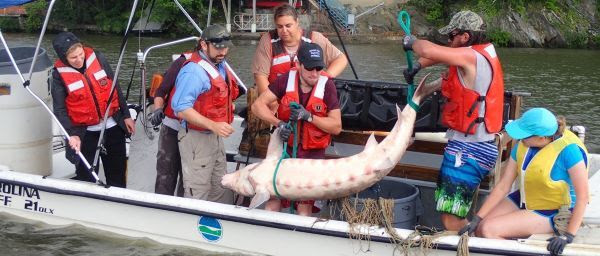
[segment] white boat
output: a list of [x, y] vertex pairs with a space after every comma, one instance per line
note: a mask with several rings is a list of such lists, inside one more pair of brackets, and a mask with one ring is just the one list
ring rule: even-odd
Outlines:
[[[349, 239], [350, 226], [347, 222], [308, 217], [236, 206], [178, 197], [154, 194], [154, 193], [114, 187], [107, 188], [96, 184], [74, 181], [62, 178], [16, 172], [4, 167], [0, 169], [0, 211], [21, 217], [40, 221], [54, 225], [79, 224], [88, 227], [137, 238], [149, 238], [165, 244], [187, 246], [218, 252], [240, 253], [256, 255], [394, 255], [394, 251], [403, 249], [392, 242], [384, 227], [364, 226], [359, 229], [370, 236], [370, 241]], [[502, 240], [471, 238], [468, 243], [470, 252], [474, 255], [538, 255], [547, 253], [545, 240], [538, 235], [536, 239]], [[598, 255], [600, 248], [598, 244], [598, 225], [600, 221], [600, 187], [595, 186], [591, 192], [592, 198], [585, 217], [586, 226], [580, 230], [577, 242], [567, 246], [563, 255]], [[428, 250], [428, 255], [455, 255], [460, 238], [456, 234], [435, 238], [433, 248]], [[152, 171], [153, 163], [149, 158], [146, 167], [131, 170], [129, 177], [138, 176], [137, 182], [130, 182], [135, 189], [146, 190], [153, 187], [142, 183], [154, 183]], [[397, 234], [405, 239], [414, 231], [405, 229], [396, 229]], [[600, 155], [593, 154], [593, 168], [600, 169]], [[597, 184], [600, 180], [600, 172], [596, 172], [590, 179], [590, 184]], [[424, 249], [417, 247], [410, 249], [411, 253], [420, 253]], [[140, 133], [132, 141], [145, 136]], [[54, 153], [61, 157], [61, 150]]]
[[[6, 213], [55, 225], [79, 224], [88, 227], [137, 238], [149, 238], [165, 244], [188, 246], [218, 252], [239, 252], [247, 254], [284, 255], [391, 255], [401, 248], [392, 242], [384, 227], [364, 226], [359, 229], [370, 236], [370, 241], [349, 239], [350, 227], [348, 222], [333, 220], [325, 220], [315, 217], [304, 217], [281, 212], [271, 212], [259, 209], [249, 210], [244, 207], [150, 193], [153, 189], [156, 145], [156, 139], [150, 141], [141, 127], [141, 122], [137, 122], [138, 132], [130, 144], [130, 165], [128, 189], [114, 187], [106, 188], [100, 185], [69, 180], [64, 178], [71, 176], [74, 168], [64, 158], [64, 151], [60, 149], [61, 140], [58, 129], [54, 129], [54, 148], [52, 156], [53, 168], [47, 168], [54, 175], [20, 173], [13, 169], [30, 168], [34, 161], [26, 162], [25, 166], [6, 160], [0, 164], [5, 166], [0, 169], [0, 212]], [[544, 239], [502, 240], [471, 238], [468, 243], [470, 252], [476, 255], [537, 255], [547, 253]], [[597, 255], [600, 251], [600, 245], [588, 243], [589, 237], [598, 238], [597, 225], [600, 221], [600, 188], [594, 187], [585, 220], [588, 226], [581, 231], [583, 242], [569, 245], [565, 250], [564, 255]], [[429, 253], [437, 255], [455, 255], [460, 238], [454, 234], [437, 238]], [[228, 142], [228, 153], [234, 155], [240, 134], [236, 134]], [[414, 231], [406, 229], [396, 229], [397, 234], [405, 239]], [[600, 155], [593, 155], [593, 170], [600, 169]], [[600, 182], [600, 173], [595, 173], [590, 180], [591, 185]], [[25, 91], [17, 84], [11, 85], [13, 96], [20, 90]], [[39, 152], [29, 152], [29, 158], [39, 160]], [[45, 82], [40, 82], [38, 90], [47, 89]], [[418, 253], [424, 250], [416, 246], [411, 252]], [[12, 116], [14, 124], [22, 114]], [[238, 127], [242, 119], [237, 118], [235, 123]], [[340, 143], [336, 143], [336, 147], [345, 147]], [[20, 166], [10, 168], [11, 163]], [[351, 145], [346, 145], [345, 149], [351, 149]], [[32, 144], [25, 141], [24, 146]]]

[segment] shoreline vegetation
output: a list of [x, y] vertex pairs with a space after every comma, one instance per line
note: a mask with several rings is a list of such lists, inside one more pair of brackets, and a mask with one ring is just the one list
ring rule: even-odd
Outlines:
[[[381, 8], [377, 12], [357, 21], [355, 34], [343, 33], [343, 40], [360, 43], [373, 43], [381, 41], [400, 41], [403, 35], [395, 17], [400, 9], [408, 10], [412, 17], [413, 34], [445, 44], [445, 38], [437, 32], [437, 28], [441, 27], [448, 22], [454, 12], [467, 9], [472, 10], [482, 15], [488, 26], [487, 35], [490, 40], [500, 47], [567, 48], [584, 49], [600, 49], [600, 0], [498, 0], [494, 1], [480, 0], [453, 1], [449, 0], [414, 0], [406, 1], [396, 0], [396, 2]], [[131, 8], [130, 1], [107, 0], [79, 1], [75, 0], [56, 1], [48, 29], [55, 31], [74, 30], [102, 34], [123, 34]], [[152, 9], [150, 21], [163, 21], [163, 32], [151, 36], [172, 37], [198, 34], [171, 0], [154, 0], [154, 6], [149, 6], [153, 1], [145, 1], [146, 6], [139, 5], [134, 21], [140, 18], [143, 9]], [[24, 6], [28, 15], [20, 18], [10, 17], [0, 17], [0, 27], [6, 32], [38, 32], [42, 25], [48, 5], [46, 0], [37, 0]], [[179, 0], [190, 14], [202, 26], [208, 14], [208, 4], [203, 1], [189, 0]], [[330, 39], [338, 40], [329, 21], [321, 17], [313, 17], [313, 26], [321, 28]], [[220, 5], [215, 5], [211, 14], [214, 23], [223, 23], [225, 19]], [[260, 33], [233, 32], [236, 39], [257, 39]], [[360, 13], [369, 7], [346, 5], [347, 9], [354, 13]], [[239, 2], [234, 1], [232, 8], [234, 13], [239, 10]]]

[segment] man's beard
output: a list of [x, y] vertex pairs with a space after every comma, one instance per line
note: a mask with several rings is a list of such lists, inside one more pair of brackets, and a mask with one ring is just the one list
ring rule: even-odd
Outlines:
[[215, 58], [211, 58], [211, 60], [213, 63], [218, 64], [222, 62], [225, 58], [225, 55], [219, 55], [215, 56]]

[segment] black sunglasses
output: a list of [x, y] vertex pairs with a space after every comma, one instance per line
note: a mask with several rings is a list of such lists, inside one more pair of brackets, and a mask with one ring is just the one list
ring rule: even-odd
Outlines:
[[451, 41], [458, 35], [460, 35], [466, 32], [467, 31], [459, 30], [455, 30], [451, 32], [448, 35], [449, 40], [451, 40]]
[[306, 67], [304, 68], [308, 71], [312, 71], [315, 70], [319, 71], [323, 70], [323, 67], [317, 66], [318, 67], [306, 68]]
[[217, 43], [217, 44], [222, 42], [224, 41], [228, 41], [232, 38], [229, 36], [224, 36], [224, 37], [208, 39], [207, 41], [211, 42], [212, 43]]

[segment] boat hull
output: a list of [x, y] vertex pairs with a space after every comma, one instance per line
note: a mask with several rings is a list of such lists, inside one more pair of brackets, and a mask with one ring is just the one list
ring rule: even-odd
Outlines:
[[[349, 224], [345, 222], [332, 220], [320, 221], [316, 218], [266, 211], [191, 199], [160, 195], [114, 187], [106, 188], [94, 184], [63, 180], [9, 171], [0, 171], [0, 211], [26, 218], [37, 220], [55, 225], [79, 224], [88, 227], [137, 238], [149, 238], [162, 243], [174, 245], [187, 246], [218, 252], [242, 253], [252, 255], [353, 255], [393, 255], [396, 246], [390, 243], [389, 237], [383, 229], [374, 227], [366, 228], [371, 236], [371, 242], [348, 239]], [[472, 255], [534, 255], [546, 252], [544, 247], [539, 245], [526, 245], [513, 241], [508, 241], [472, 238], [470, 243]], [[436, 249], [431, 249], [428, 255], [456, 255], [457, 236], [446, 236], [436, 240]], [[397, 233], [402, 237], [406, 237], [413, 231], [397, 229]], [[578, 251], [576, 255], [586, 255], [585, 251]], [[419, 252], [420, 248], [412, 248], [413, 252]]]

